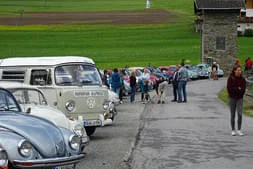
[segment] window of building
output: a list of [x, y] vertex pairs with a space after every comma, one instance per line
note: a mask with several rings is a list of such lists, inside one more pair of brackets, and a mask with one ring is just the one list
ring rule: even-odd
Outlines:
[[216, 37], [216, 50], [225, 50], [225, 45], [226, 45], [225, 41], [225, 37]]

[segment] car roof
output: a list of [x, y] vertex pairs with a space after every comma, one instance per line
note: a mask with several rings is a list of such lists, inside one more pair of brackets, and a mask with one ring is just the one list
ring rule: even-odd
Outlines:
[[130, 67], [127, 69], [133, 70], [140, 69], [144, 69], [146, 67]]
[[50, 66], [67, 63], [78, 63], [83, 62], [91, 64], [95, 64], [93, 60], [90, 58], [79, 56], [48, 56], [46, 57], [21, 57], [11, 58], [1, 59], [0, 62], [0, 66], [28, 66], [26, 65], [35, 66], [39, 66], [37, 65], [44, 66]]
[[157, 67], [161, 69], [162, 68], [169, 68], [169, 66], [161, 66]]

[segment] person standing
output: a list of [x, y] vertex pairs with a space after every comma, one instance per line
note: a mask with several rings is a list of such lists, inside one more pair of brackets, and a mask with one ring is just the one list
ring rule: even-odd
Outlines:
[[[235, 136], [237, 134], [241, 136], [245, 135], [241, 132], [242, 119], [243, 105], [243, 97], [245, 93], [246, 87], [246, 81], [244, 77], [242, 75], [242, 69], [240, 65], [235, 65], [233, 68], [231, 73], [227, 81], [227, 88], [229, 100], [229, 104], [231, 116], [230, 123], [231, 121], [232, 135], [233, 136]], [[237, 122], [237, 127], [238, 129], [236, 133], [235, 129], [235, 120], [236, 110], [237, 112], [238, 119]]]
[[211, 67], [212, 71], [212, 74], [213, 80], [218, 80], [218, 76], [217, 75], [218, 71], [218, 67], [216, 62], [213, 62], [212, 69]]
[[245, 70], [251, 70], [252, 68], [253, 63], [251, 59], [249, 58], [251, 57], [248, 57], [245, 63]]
[[[184, 66], [184, 62], [182, 62], [181, 65], [181, 67], [178, 72], [179, 73], [178, 82], [178, 103], [187, 102], [186, 83], [187, 85], [188, 77], [188, 72], [186, 68]], [[182, 92], [183, 94], [184, 99], [182, 102]]]
[[122, 79], [119, 73], [118, 74], [118, 70], [116, 67], [113, 71], [112, 76], [111, 74], [110, 81], [111, 88], [120, 98], [120, 91], [122, 84]]
[[151, 81], [150, 80], [150, 75], [147, 68], [145, 68], [140, 80], [141, 80], [140, 83], [141, 97], [141, 101], [144, 102], [144, 95], [145, 93], [144, 88], [144, 84], [145, 80]]
[[109, 74], [110, 73], [106, 70], [104, 70], [103, 82], [105, 86], [106, 85], [109, 89], [110, 88], [109, 81], [109, 77], [110, 79]]
[[173, 74], [172, 81], [173, 90], [174, 100], [173, 98], [172, 102], [176, 102], [177, 100], [178, 86], [178, 72], [179, 68], [177, 65], [176, 69]]
[[136, 75], [135, 71], [132, 71], [131, 73], [130, 80], [131, 94], [130, 98], [130, 102], [133, 103], [135, 100], [136, 86]]
[[150, 8], [151, 2], [150, 4], [150, 0], [146, 0], [146, 8]]
[[241, 65], [241, 63], [239, 59], [236, 60], [234, 65]]

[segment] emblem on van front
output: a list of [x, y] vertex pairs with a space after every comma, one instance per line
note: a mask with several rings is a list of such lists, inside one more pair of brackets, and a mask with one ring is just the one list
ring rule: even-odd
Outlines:
[[104, 92], [102, 91], [75, 91], [74, 94], [75, 97], [82, 97], [97, 96], [104, 96]]
[[95, 104], [95, 99], [93, 97], [89, 97], [87, 100], [87, 104], [90, 109], [94, 108]]

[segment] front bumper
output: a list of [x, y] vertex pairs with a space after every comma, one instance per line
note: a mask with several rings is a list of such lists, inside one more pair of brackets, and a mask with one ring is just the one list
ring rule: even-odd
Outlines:
[[84, 154], [78, 154], [80, 155], [75, 155], [68, 157], [64, 157], [50, 158], [44, 159], [26, 160], [25, 161], [19, 160], [14, 160], [13, 163], [15, 167], [22, 168], [34, 168], [51, 167], [67, 165], [75, 164], [82, 160], [84, 158]]

